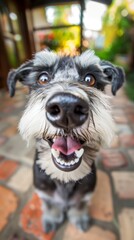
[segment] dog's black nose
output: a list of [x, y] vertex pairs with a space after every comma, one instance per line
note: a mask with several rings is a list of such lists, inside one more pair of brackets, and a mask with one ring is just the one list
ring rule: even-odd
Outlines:
[[88, 116], [89, 108], [88, 103], [84, 100], [72, 94], [68, 93], [57, 93], [49, 99], [46, 105], [46, 115], [48, 120], [56, 127], [65, 128], [63, 129], [68, 129], [80, 126], [85, 122]]

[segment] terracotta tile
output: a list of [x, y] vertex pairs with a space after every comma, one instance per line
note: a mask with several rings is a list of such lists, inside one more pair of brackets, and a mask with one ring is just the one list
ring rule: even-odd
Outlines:
[[113, 214], [114, 216], [113, 209], [112, 193], [111, 190], [110, 181], [108, 175], [102, 171], [99, 170], [97, 176], [97, 185], [94, 193], [93, 196], [91, 203], [90, 209], [90, 213], [92, 217], [98, 220], [107, 221], [112, 221], [113, 219]]
[[120, 214], [119, 215], [120, 232], [120, 234], [121, 240], [134, 240], [134, 208], [124, 208]]
[[127, 115], [125, 113], [120, 107], [117, 107], [113, 108], [113, 116], [116, 123], [122, 123], [123, 124], [128, 123]]
[[2, 146], [7, 140], [7, 138], [3, 136], [0, 136], [0, 146]]
[[134, 147], [134, 134], [130, 135], [127, 135], [123, 134], [125, 135], [120, 135], [119, 138], [122, 146], [127, 147]]
[[110, 145], [110, 148], [118, 148], [120, 145], [119, 137], [116, 135], [113, 139]]
[[2, 119], [0, 119], [0, 132], [4, 131], [9, 125], [7, 121], [7, 117], [6, 119], [4, 118]]
[[0, 162], [5, 158], [2, 156], [0, 156]]
[[1, 186], [0, 187], [0, 231], [5, 227], [9, 220], [9, 216], [16, 211], [18, 203], [18, 199], [17, 197], [12, 191]]
[[118, 106], [118, 108], [127, 107], [129, 103], [129, 101], [126, 96], [122, 96], [124, 97], [116, 97], [112, 99], [112, 105]]
[[127, 172], [125, 171], [121, 172], [115, 171], [117, 172], [112, 172], [112, 175], [113, 179], [116, 192], [118, 196], [122, 199], [134, 199], [134, 172]]
[[128, 116], [128, 118], [130, 123], [134, 123], [134, 111], [133, 113], [129, 113]]
[[63, 240], [117, 240], [117, 238], [115, 234], [107, 230], [104, 230], [99, 227], [95, 226], [92, 226], [88, 231], [84, 233], [79, 231], [76, 227], [70, 224], [69, 223], [65, 231], [63, 238]]
[[54, 234], [53, 233], [47, 234], [43, 232], [43, 230], [41, 222], [42, 211], [41, 208], [41, 201], [37, 194], [34, 194], [31, 199], [27, 204], [22, 211], [20, 219], [20, 223], [23, 230], [24, 231], [28, 233], [32, 234], [37, 238], [41, 240], [51, 240]]
[[32, 168], [25, 166], [21, 166], [16, 173], [12, 176], [8, 182], [8, 186], [16, 190], [21, 192], [25, 192], [29, 190], [28, 189], [33, 185], [33, 173]]
[[133, 105], [129, 106], [128, 107], [124, 109], [126, 115], [130, 114], [134, 114], [134, 109]]
[[15, 108], [20, 108], [24, 106], [24, 103], [21, 101], [17, 101], [19, 102], [15, 103]]
[[127, 165], [128, 164], [127, 160], [124, 155], [117, 150], [104, 150], [100, 153], [102, 153], [102, 162], [105, 168], [111, 169], [114, 168], [123, 167]]
[[125, 123], [124, 124], [127, 123], [128, 123], [128, 118], [126, 116], [122, 115], [120, 116], [114, 116], [114, 121], [117, 123], [121, 123], [119, 124], [123, 123], [121, 124]]
[[129, 149], [128, 151], [129, 157], [130, 155], [131, 160], [133, 163], [134, 165], [134, 149]]
[[127, 124], [117, 124], [117, 133], [120, 135], [131, 135], [132, 129], [131, 131], [131, 127]]
[[8, 113], [8, 114], [12, 112], [14, 110], [14, 106], [13, 105], [9, 106], [7, 104], [7, 107], [6, 105], [2, 111], [4, 113]]
[[12, 116], [8, 116], [7, 120], [8, 124], [12, 125], [13, 126], [17, 126], [18, 124], [18, 116], [14, 115], [10, 115]]
[[19, 164], [14, 161], [10, 160], [4, 160], [4, 161], [0, 163], [0, 180], [7, 180], [11, 175], [12, 177], [12, 175], [16, 170], [17, 169]]
[[124, 110], [120, 108], [116, 105], [112, 110], [113, 115], [116, 116], [124, 116], [125, 114]]
[[5, 137], [10, 137], [14, 135], [18, 132], [17, 127], [18, 126], [12, 126], [8, 128], [2, 132], [2, 135]]

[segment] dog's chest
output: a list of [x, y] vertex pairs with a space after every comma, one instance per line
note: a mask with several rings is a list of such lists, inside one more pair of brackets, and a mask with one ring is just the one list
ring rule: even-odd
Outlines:
[[37, 190], [38, 195], [43, 199], [43, 200], [55, 205], [59, 206], [64, 209], [76, 204], [81, 201], [87, 201], [89, 196], [90, 196], [90, 192], [92, 192], [95, 186], [96, 180], [96, 174], [95, 167], [93, 164], [92, 169], [92, 174], [87, 175], [87, 176], [79, 181], [75, 182], [64, 183], [57, 180], [53, 181], [50, 177], [51, 176], [46, 175], [45, 172], [41, 172], [38, 166], [35, 161], [34, 168], [34, 184]]
[[[52, 191], [49, 187], [44, 189], [46, 190], [43, 191], [38, 189], [36, 189], [36, 191], [40, 198], [47, 202], [49, 202], [49, 204], [55, 205], [61, 207], [59, 208], [65, 209], [75, 204], [78, 197], [77, 195], [75, 195], [75, 190], [74, 187], [75, 183], [67, 184], [60, 184], [56, 182], [55, 187], [56, 188]], [[74, 198], [74, 194], [75, 196]]]

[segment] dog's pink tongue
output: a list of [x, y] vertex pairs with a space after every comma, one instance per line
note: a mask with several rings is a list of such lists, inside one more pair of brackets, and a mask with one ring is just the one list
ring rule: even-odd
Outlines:
[[69, 137], [65, 137], [59, 136], [59, 138], [58, 136], [52, 146], [53, 149], [54, 147], [54, 149], [59, 151], [65, 155], [69, 155], [71, 154], [75, 151], [81, 148], [81, 146], [80, 142], [79, 142], [76, 140], [68, 136]]

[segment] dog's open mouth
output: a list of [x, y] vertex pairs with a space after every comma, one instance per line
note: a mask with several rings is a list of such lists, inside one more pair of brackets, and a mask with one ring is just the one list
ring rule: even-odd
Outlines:
[[74, 170], [79, 167], [80, 163], [81, 165], [82, 155], [83, 157], [84, 150], [80, 141], [69, 136], [58, 136], [54, 138], [51, 145], [51, 152], [53, 161], [57, 168], [58, 168], [63, 171], [70, 171]]

